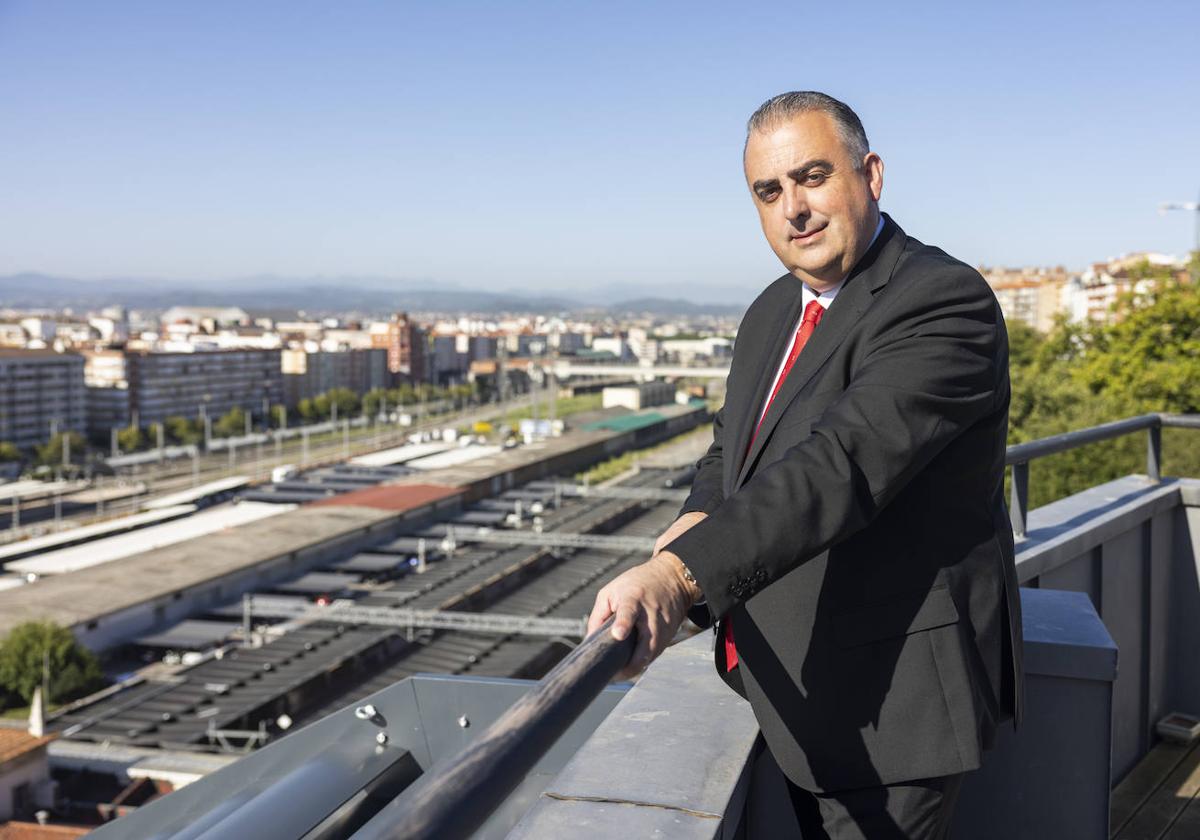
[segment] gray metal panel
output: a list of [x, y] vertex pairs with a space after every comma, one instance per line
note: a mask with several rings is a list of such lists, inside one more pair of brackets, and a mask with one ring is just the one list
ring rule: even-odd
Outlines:
[[1098, 573], [1098, 552], [1090, 549], [1079, 556], [1043, 573], [1038, 579], [1039, 588], [1072, 591], [1084, 593], [1090, 597], [1094, 605], [1099, 609], [1100, 597], [1100, 577]]
[[1123, 533], [1158, 512], [1172, 509], [1178, 505], [1180, 489], [1187, 480], [1168, 479], [1159, 483], [1140, 476], [1128, 476], [1086, 490], [1031, 511], [1029, 515], [1029, 536], [1017, 544], [1017, 577], [1023, 582], [1040, 575]]
[[[428, 766], [429, 754], [424, 743], [411, 683], [401, 682], [371, 697], [387, 727], [358, 719], [349, 707], [230, 765], [89, 834], [98, 840], [131, 840], [135, 838], [200, 837], [244, 808], [254, 809], [247, 823], [235, 830], [227, 823], [218, 834], [225, 837], [297, 837], [318, 823], [372, 779], [409, 752], [424, 766]], [[386, 728], [390, 740], [385, 747], [376, 742], [376, 734]]]
[[1174, 554], [1172, 558], [1172, 579], [1169, 611], [1171, 624], [1169, 672], [1172, 711], [1200, 713], [1200, 669], [1196, 665], [1197, 640], [1200, 636], [1200, 541], [1200, 507], [1190, 506], [1176, 511], [1173, 526]]
[[1113, 703], [1113, 778], [1121, 778], [1141, 756], [1147, 747], [1143, 670], [1146, 666], [1145, 648], [1144, 563], [1141, 527], [1137, 527], [1104, 544], [1102, 552], [1102, 601], [1100, 614], [1121, 651], [1121, 677], [1115, 685]]
[[672, 840], [709, 840], [721, 836], [724, 818], [659, 807], [640, 807], [627, 803], [578, 800], [565, 800], [556, 803], [554, 808], [536, 808], [524, 817], [508, 836], [512, 838], [536, 838], [540, 840], [559, 838], [668, 838]]
[[1147, 629], [1149, 641], [1147, 721], [1157, 721], [1170, 712], [1168, 700], [1170, 667], [1170, 634], [1173, 621], [1168, 607], [1173, 583], [1172, 558], [1175, 551], [1173, 525], [1176, 511], [1156, 513], [1149, 523], [1149, 609]]
[[225, 639], [241, 627], [241, 623], [195, 619], [187, 619], [161, 632], [135, 638], [132, 643], [149, 647], [168, 648], [179, 650], [198, 650], [212, 646]]
[[[712, 668], [711, 634], [701, 634], [668, 650], [632, 689], [537, 801], [534, 807], [514, 829], [509, 838], [543, 838], [557, 835], [544, 833], [540, 827], [568, 824], [584, 799], [620, 804], [627, 814], [622, 833], [632, 837], [652, 836], [664, 813], [699, 815], [712, 838], [721, 830], [721, 822], [742, 778], [759, 730], [748, 703], [722, 683]], [[584, 818], [600, 818], [585, 811]]]
[[1026, 673], [1112, 682], [1117, 677], [1118, 649], [1087, 595], [1077, 592], [1021, 588], [1021, 599]]
[[1026, 714], [1020, 729], [1015, 732], [1010, 725], [1000, 726], [994, 747], [985, 754], [982, 768], [967, 775], [964, 781], [950, 837], [974, 840], [1065, 840], [1070, 837], [1097, 840], [1108, 837], [1111, 683], [1033, 675], [1025, 683]]
[[379, 572], [388, 571], [398, 568], [401, 563], [407, 563], [406, 559], [396, 554], [383, 554], [364, 552], [343, 560], [333, 562], [329, 564], [328, 568], [357, 572]]

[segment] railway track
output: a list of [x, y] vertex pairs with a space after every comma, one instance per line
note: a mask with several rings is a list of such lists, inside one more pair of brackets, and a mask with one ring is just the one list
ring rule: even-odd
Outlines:
[[[293, 629], [260, 648], [239, 648], [177, 674], [169, 684], [153, 680], [55, 720], [55, 727], [71, 737], [165, 747], [212, 748], [212, 730], [252, 730], [285, 712], [302, 725], [414, 673], [425, 672], [534, 676], [570, 649], [556, 640], [487, 636], [456, 631], [426, 632], [411, 640], [398, 629], [315, 622]], [[357, 600], [364, 605], [578, 617], [587, 613], [596, 590], [613, 574], [646, 558], [641, 555], [581, 550], [471, 546], [429, 565], [425, 574], [408, 576]], [[549, 530], [608, 532], [653, 536], [665, 528], [674, 516], [675, 505], [649, 500], [587, 498], [565, 501], [562, 507], [544, 513], [544, 527]], [[654, 470], [630, 478], [624, 486], [660, 486], [667, 472]], [[382, 545], [366, 552], [387, 550]]]

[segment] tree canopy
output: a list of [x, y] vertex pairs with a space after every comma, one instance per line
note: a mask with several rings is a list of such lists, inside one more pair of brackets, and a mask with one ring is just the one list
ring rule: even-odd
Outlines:
[[30, 621], [16, 626], [0, 642], [0, 691], [27, 703], [31, 702], [35, 688], [42, 683], [44, 662], [49, 674], [47, 702], [64, 703], [104, 687], [105, 678], [94, 655], [78, 642], [70, 630], [50, 622]]
[[[1046, 336], [1018, 323], [1009, 323], [1012, 394], [1009, 441], [1010, 445], [1149, 412], [1190, 413], [1200, 412], [1200, 298], [1194, 285], [1179, 280], [1167, 272], [1149, 267], [1140, 275], [1153, 282], [1148, 292], [1123, 296], [1118, 303], [1114, 322], [1077, 324], [1060, 319]], [[1124, 474], [1145, 472], [1146, 444], [1143, 436], [1133, 436], [1096, 444], [1033, 462], [1030, 472], [1030, 507], [1034, 507]], [[1194, 431], [1166, 429], [1163, 436], [1163, 474], [1200, 476], [1200, 443]]]

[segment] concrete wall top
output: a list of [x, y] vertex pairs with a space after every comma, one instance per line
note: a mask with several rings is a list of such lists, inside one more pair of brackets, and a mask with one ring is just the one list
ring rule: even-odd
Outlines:
[[1117, 646], [1097, 613], [1088, 595], [1080, 592], [1034, 589], [1021, 589], [1021, 596], [1024, 643], [1024, 667], [1026, 673], [1096, 680], [1115, 681], [1117, 672]]
[[666, 651], [623, 698], [507, 837], [511, 838], [654, 836], [655, 829], [676, 838], [711, 838], [721, 835], [725, 814], [748, 764], [759, 729], [748, 703], [729, 689], [712, 668], [711, 634], [703, 633]]

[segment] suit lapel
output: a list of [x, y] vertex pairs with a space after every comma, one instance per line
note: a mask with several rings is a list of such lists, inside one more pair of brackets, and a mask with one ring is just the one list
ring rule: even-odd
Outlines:
[[785, 334], [790, 338], [790, 327], [796, 323], [802, 303], [801, 287], [798, 280], [795, 284], [794, 298], [788, 306], [780, 306], [773, 320], [766, 328], [767, 341], [761, 344], [749, 369], [752, 376], [757, 371], [757, 383], [750, 398], [740, 405], [733, 436], [734, 470], [740, 470], [758, 417], [758, 413], [772, 384], [782, 351], [780, 346]]
[[[801, 352], [763, 419], [753, 443], [741, 464], [734, 486], [735, 491], [745, 482], [752, 466], [788, 405], [841, 343], [873, 301], [875, 291], [887, 282], [902, 248], [905, 237], [898, 227], [885, 214], [885, 226], [876, 242], [851, 273]], [[765, 396], [766, 386], [761, 386], [752, 405], [752, 415], [756, 418]], [[765, 373], [767, 385], [773, 380], [776, 365]], [[788, 323], [794, 323], [797, 314], [794, 310]], [[742, 442], [743, 448], [749, 440], [748, 431]]]

